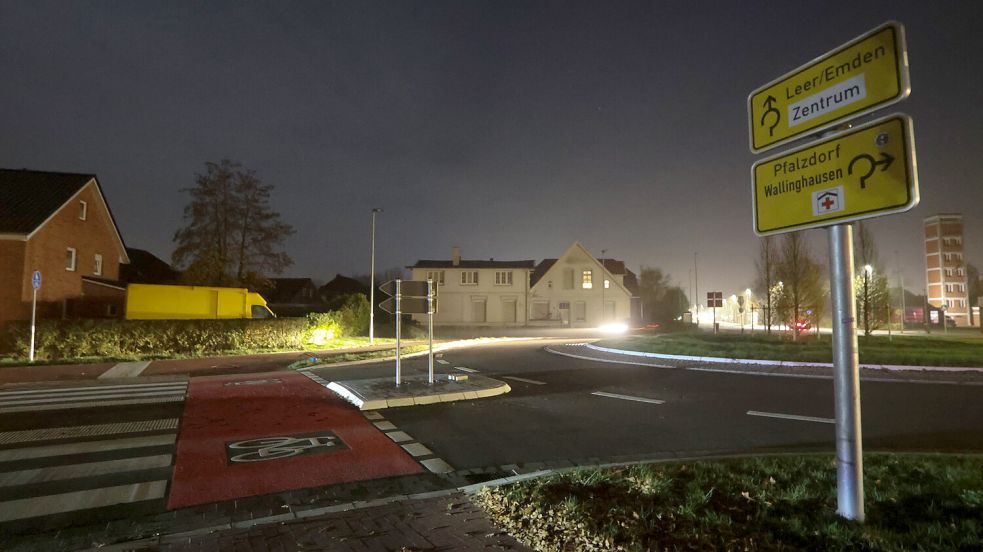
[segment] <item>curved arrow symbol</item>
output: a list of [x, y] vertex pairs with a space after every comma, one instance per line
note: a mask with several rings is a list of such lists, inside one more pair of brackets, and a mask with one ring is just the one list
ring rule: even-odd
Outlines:
[[781, 112], [773, 106], [777, 99], [770, 95], [764, 100], [764, 106], [765, 110], [761, 118], [760, 125], [765, 127], [765, 120], [770, 112], [775, 114], [775, 121], [769, 128], [769, 137], [773, 136], [773, 132], [781, 120]]
[[862, 154], [858, 155], [851, 160], [848, 166], [848, 174], [854, 175], [854, 165], [859, 161], [863, 160], [869, 163], [869, 168], [860, 178], [860, 188], [865, 190], [867, 179], [872, 176], [878, 166], [881, 166], [881, 172], [886, 171], [888, 167], [892, 164], [894, 157], [881, 151], [881, 160], [875, 161], [874, 157], [868, 154]]

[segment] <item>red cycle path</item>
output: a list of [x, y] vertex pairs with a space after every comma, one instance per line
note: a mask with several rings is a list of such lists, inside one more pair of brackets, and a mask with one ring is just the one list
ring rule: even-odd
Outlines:
[[[300, 374], [288, 372], [195, 378], [190, 382], [184, 415], [177, 443], [176, 461], [168, 503], [171, 509], [289, 490], [423, 472], [422, 467], [401, 448], [364, 418], [360, 412], [328, 390]], [[333, 432], [348, 446], [348, 450], [306, 455], [234, 465], [228, 461], [225, 443], [255, 438], [292, 435], [326, 430]], [[230, 382], [279, 379], [282, 383], [246, 385], [225, 385]]]

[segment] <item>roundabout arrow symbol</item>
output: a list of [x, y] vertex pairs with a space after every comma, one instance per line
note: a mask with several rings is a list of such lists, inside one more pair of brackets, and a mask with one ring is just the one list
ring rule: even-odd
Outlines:
[[869, 163], [869, 168], [860, 178], [860, 189], [866, 189], [866, 181], [875, 171], [878, 165], [881, 167], [881, 172], [886, 171], [888, 167], [892, 164], [894, 157], [886, 153], [880, 152], [881, 160], [876, 161], [874, 157], [868, 154], [862, 154], [858, 155], [851, 160], [848, 166], [848, 174], [854, 175], [854, 165], [860, 161], [863, 160]]
[[777, 99], [770, 95], [764, 100], [764, 106], [765, 110], [761, 118], [760, 125], [765, 127], [765, 120], [770, 112], [775, 114], [775, 121], [769, 128], [769, 137], [773, 136], [773, 132], [781, 120], [781, 112], [773, 106]]

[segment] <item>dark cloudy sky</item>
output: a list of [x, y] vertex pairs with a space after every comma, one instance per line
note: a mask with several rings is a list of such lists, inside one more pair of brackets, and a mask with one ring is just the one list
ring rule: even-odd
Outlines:
[[[937, 212], [965, 212], [968, 261], [983, 265], [983, 9], [980, 2], [799, 2], [517, 2], [505, 1], [277, 2], [1, 1], [0, 8], [1, 167], [97, 173], [128, 243], [168, 259], [185, 198], [180, 192], [208, 160], [237, 159], [276, 187], [273, 204], [298, 231], [287, 246], [296, 263], [287, 274], [320, 278], [369, 271], [369, 209], [380, 206], [378, 266], [403, 266], [422, 258], [449, 258], [451, 246], [461, 245], [465, 258], [538, 259], [558, 256], [574, 239], [630, 263], [661, 267], [686, 288], [695, 250], [699, 252], [700, 292], [710, 287], [732, 293], [751, 284], [758, 239], [752, 233], [746, 100], [749, 91], [891, 18], [906, 25], [912, 80], [912, 97], [896, 108], [913, 116], [922, 202], [913, 212], [877, 219], [872, 225], [883, 260], [893, 266], [897, 250], [909, 288], [923, 287], [921, 219]], [[810, 231], [814, 255], [826, 261], [825, 231]]]

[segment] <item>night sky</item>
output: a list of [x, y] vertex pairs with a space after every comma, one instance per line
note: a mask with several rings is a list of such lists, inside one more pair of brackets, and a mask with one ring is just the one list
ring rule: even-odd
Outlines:
[[[749, 91], [892, 18], [906, 26], [912, 82], [911, 98], [883, 112], [902, 111], [913, 116], [922, 201], [912, 212], [871, 221], [881, 258], [893, 272], [897, 250], [908, 289], [920, 291], [924, 284], [922, 217], [941, 212], [965, 213], [967, 261], [983, 266], [983, 4], [976, 2], [514, 2], [133, 2], [0, 1], [1, 106], [0, 167], [96, 173], [129, 246], [143, 248], [169, 260], [186, 196], [180, 193], [209, 160], [237, 159], [275, 187], [273, 204], [298, 231], [286, 245], [296, 264], [285, 274], [327, 280], [337, 273], [368, 273], [370, 208], [386, 209], [378, 220], [378, 268], [405, 266], [421, 258], [449, 259], [452, 246], [459, 245], [465, 258], [508, 260], [558, 257], [573, 240], [630, 264], [660, 267], [687, 289], [695, 251], [699, 252], [699, 287], [733, 293], [752, 284], [758, 241], [752, 230], [750, 167], [756, 158], [748, 151], [746, 101]], [[826, 263], [825, 230], [808, 231], [815, 256]]]

